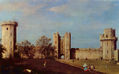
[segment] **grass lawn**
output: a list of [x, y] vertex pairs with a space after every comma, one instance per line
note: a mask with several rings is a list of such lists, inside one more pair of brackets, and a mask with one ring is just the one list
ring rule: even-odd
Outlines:
[[80, 69], [85, 62], [87, 65], [94, 65], [96, 69], [94, 70], [108, 74], [119, 74], [119, 65], [118, 65], [114, 62], [105, 61], [101, 60], [74, 60], [74, 63], [73, 60], [57, 60], [64, 63], [69, 64], [73, 66], [80, 67]]
[[[1, 60], [0, 63], [0, 74], [28, 74], [26, 70], [31, 70], [31, 73], [29, 74], [102, 74], [101, 72], [93, 71], [86, 71], [86, 73], [83, 69], [73, 66], [63, 63], [60, 62], [55, 60], [47, 59], [12, 59], [8, 60]], [[44, 65], [44, 61], [45, 61], [47, 62], [45, 66]]]

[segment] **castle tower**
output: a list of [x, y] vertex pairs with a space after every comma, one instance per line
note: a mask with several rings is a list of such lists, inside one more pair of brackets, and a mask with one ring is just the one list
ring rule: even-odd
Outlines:
[[55, 53], [54, 54], [56, 58], [59, 58], [60, 52], [60, 37], [58, 32], [57, 32], [53, 34], [53, 44], [55, 48]]
[[13, 21], [9, 21], [1, 23], [2, 29], [2, 44], [6, 50], [4, 54], [3, 53], [3, 58], [13, 58], [14, 56], [14, 51], [16, 47], [15, 48], [16, 44], [16, 27], [18, 26], [17, 22]]
[[67, 32], [66, 32], [64, 36], [64, 58], [66, 59], [70, 59], [70, 55], [71, 43], [71, 33]]
[[[65, 55], [64, 50], [64, 35], [61, 39], [60, 37], [60, 58], [62, 59], [64, 59], [64, 53]], [[62, 57], [63, 55], [63, 58]]]
[[102, 47], [103, 53], [103, 59], [111, 60], [114, 59], [114, 50], [116, 50], [116, 45], [117, 37], [115, 35], [115, 30], [111, 28], [108, 28], [104, 30], [104, 34], [100, 35], [101, 49]]

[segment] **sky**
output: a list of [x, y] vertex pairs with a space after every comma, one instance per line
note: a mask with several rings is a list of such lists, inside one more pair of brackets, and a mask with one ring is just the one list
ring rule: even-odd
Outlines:
[[[33, 43], [39, 38], [44, 35], [52, 39], [53, 37], [53, 33], [58, 32], [59, 32], [62, 37], [65, 33], [66, 32], [71, 32], [71, 47], [74, 48], [99, 48], [100, 46], [100, 44], [99, 35], [102, 34], [105, 28], [112, 28], [116, 29], [116, 36], [119, 37], [119, 0], [0, 0], [0, 22], [12, 20], [10, 21], [16, 21], [18, 22], [17, 35], [17, 42], [20, 42], [24, 40], [28, 40]], [[119, 48], [119, 40], [117, 43], [117, 47]], [[0, 30], [0, 38], [1, 36], [1, 28]]]

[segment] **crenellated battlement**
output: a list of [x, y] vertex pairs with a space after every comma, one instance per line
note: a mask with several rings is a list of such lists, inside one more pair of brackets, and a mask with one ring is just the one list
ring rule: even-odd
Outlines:
[[117, 37], [115, 37], [115, 30], [111, 28], [108, 28], [104, 30], [104, 34], [101, 34], [100, 37], [100, 41], [111, 40], [117, 40]]
[[111, 40], [117, 40], [117, 37], [110, 37], [107, 35], [102, 34], [101, 36], [100, 34], [100, 41]]
[[15, 21], [5, 21], [0, 23], [2, 25], [0, 26], [11, 25], [18, 26], [18, 23]]

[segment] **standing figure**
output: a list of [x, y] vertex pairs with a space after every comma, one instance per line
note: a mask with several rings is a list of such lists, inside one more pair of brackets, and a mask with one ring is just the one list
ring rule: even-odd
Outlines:
[[88, 71], [88, 68], [86, 63], [84, 63], [83, 67], [84, 71]]
[[45, 60], [43, 64], [44, 68], [45, 68], [47, 63], [46, 60]]

